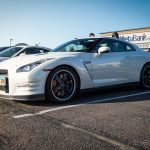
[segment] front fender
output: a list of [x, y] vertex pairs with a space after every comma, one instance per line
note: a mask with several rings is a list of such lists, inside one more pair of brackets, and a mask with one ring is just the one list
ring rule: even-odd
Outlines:
[[[47, 75], [51, 72], [50, 71], [59, 66], [66, 65], [71, 67], [75, 69], [78, 74], [80, 78], [80, 89], [84, 89], [93, 87], [93, 82], [91, 78], [90, 74], [88, 70], [85, 66], [80, 58], [73, 57], [65, 58], [61, 57], [63, 58], [56, 59], [58, 58], [49, 61], [39, 66], [38, 71], [39, 69], [42, 70], [50, 70], [49, 73], [48, 71], [46, 76], [49, 76]], [[46, 79], [45, 80], [46, 82]]]

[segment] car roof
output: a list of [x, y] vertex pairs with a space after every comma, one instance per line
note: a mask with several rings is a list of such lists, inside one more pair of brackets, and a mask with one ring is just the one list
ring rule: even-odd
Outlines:
[[[51, 48], [40, 46], [23, 46], [23, 48], [23, 49], [28, 48], [41, 48], [49, 50], [53, 50]], [[22, 47], [22, 46], [16, 46], [18, 47]]]

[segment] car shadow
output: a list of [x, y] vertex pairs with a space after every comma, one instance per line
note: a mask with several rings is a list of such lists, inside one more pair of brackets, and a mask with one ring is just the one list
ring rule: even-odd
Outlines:
[[[76, 98], [69, 102], [63, 103], [64, 104], [54, 103], [52, 102], [47, 100], [29, 101], [22, 101], [24, 102], [16, 101], [16, 102], [27, 105], [35, 106], [48, 107], [55, 107], [71, 105], [86, 104], [104, 103], [115, 103], [132, 102], [143, 101], [150, 100], [150, 95], [149, 97], [145, 94], [144, 96], [144, 94], [140, 96], [129, 96], [122, 98], [118, 98], [117, 97], [121, 97], [121, 96], [139, 93], [146, 92], [146, 90], [141, 90], [139, 87], [135, 86], [126, 86], [122, 87], [108, 88], [91, 91], [81, 92]], [[112, 100], [110, 99], [114, 97], [116, 97], [116, 98]], [[103, 100], [107, 99], [107, 101], [103, 101]], [[94, 101], [97, 101], [97, 100], [99, 101], [94, 103]], [[101, 99], [102, 101], [102, 102], [100, 101]]]

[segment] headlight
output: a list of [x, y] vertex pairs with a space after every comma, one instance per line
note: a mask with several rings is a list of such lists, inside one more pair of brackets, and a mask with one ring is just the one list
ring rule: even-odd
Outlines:
[[21, 67], [16, 70], [17, 73], [22, 72], [29, 72], [34, 68], [42, 63], [52, 59], [54, 58], [49, 58], [51, 59], [43, 59], [29, 64], [25, 65]]

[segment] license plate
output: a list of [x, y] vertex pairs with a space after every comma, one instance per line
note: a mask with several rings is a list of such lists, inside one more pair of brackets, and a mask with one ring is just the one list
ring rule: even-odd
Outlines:
[[0, 76], [0, 86], [5, 86], [6, 84], [6, 82], [5, 77]]

